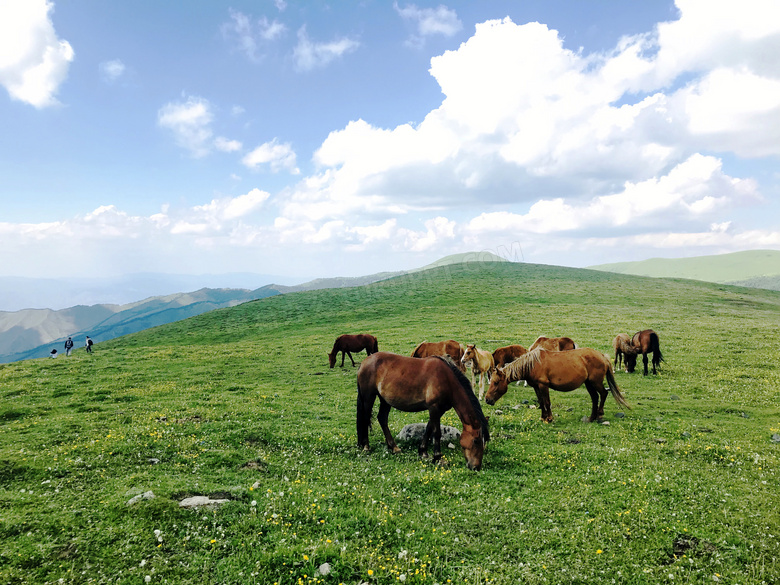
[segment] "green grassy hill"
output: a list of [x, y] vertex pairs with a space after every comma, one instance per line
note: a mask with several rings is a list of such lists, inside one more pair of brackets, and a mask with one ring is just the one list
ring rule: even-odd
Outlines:
[[[215, 311], [99, 344], [91, 356], [80, 349], [69, 359], [43, 359], [0, 365], [0, 539], [0, 582], [5, 583], [207, 583], [263, 584], [602, 583], [779, 583], [780, 515], [777, 508], [780, 377], [776, 341], [780, 312], [780, 293], [685, 280], [640, 278], [595, 271], [512, 263], [451, 265], [356, 288], [290, 293]], [[538, 335], [568, 335], [581, 345], [610, 352], [613, 335], [650, 327], [659, 333], [665, 361], [658, 376], [618, 373], [617, 380], [633, 408], [620, 415], [611, 397], [606, 406], [606, 424], [581, 423], [591, 406], [585, 389], [551, 394], [554, 423], [541, 423], [532, 390], [515, 385], [495, 407], [484, 405], [492, 430], [482, 472], [469, 472], [459, 448], [447, 450], [443, 466], [419, 460], [413, 445], [395, 457], [385, 450], [377, 424], [371, 434], [372, 453], [357, 450], [355, 427], [355, 367], [329, 369], [326, 354], [340, 333], [372, 332], [382, 350], [408, 354], [420, 341], [452, 338], [490, 350], [508, 343], [530, 344]], [[194, 511], [178, 507], [191, 494], [230, 500], [218, 509]], [[395, 432], [427, 415], [391, 412], [390, 425]], [[127, 504], [132, 497], [150, 492], [155, 497]], [[461, 427], [451, 411], [442, 422]]]
[[592, 269], [632, 275], [672, 278], [684, 278], [721, 283], [747, 283], [751, 286], [758, 286], [764, 288], [775, 288], [780, 277], [780, 251], [772, 250], [754, 250], [727, 254], [674, 259], [656, 258], [641, 261], [606, 264], [589, 267]]

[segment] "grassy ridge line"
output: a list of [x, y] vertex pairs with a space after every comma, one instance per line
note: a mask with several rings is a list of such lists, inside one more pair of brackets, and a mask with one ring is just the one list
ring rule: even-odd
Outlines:
[[[433, 583], [643, 582], [723, 582], [757, 583], [778, 581], [777, 448], [768, 438], [777, 431], [779, 373], [774, 340], [780, 318], [780, 294], [675, 280], [662, 281], [562, 268], [514, 264], [447, 267], [355, 289], [297, 293], [245, 304], [99, 344], [93, 357], [79, 351], [71, 358], [0, 366], [0, 507], [0, 535], [7, 544], [0, 552], [0, 581], [12, 583], [97, 582], [136, 583], [148, 575], [153, 583], [316, 583], [315, 570], [326, 561], [333, 571], [318, 582]], [[616, 420], [614, 402], [606, 405], [611, 426], [581, 424], [590, 404], [585, 390], [551, 395], [556, 422], [545, 426], [524, 403], [534, 393], [514, 386], [496, 408], [485, 406], [493, 435], [482, 474], [468, 472], [458, 451], [448, 454], [450, 465], [441, 468], [418, 462], [414, 448], [395, 458], [386, 454], [377, 429], [371, 434], [373, 453], [364, 458], [355, 447], [355, 369], [327, 369], [326, 353], [339, 333], [369, 331], [379, 336], [380, 349], [408, 353], [420, 341], [451, 337], [492, 349], [506, 342], [529, 344], [539, 334], [572, 336], [578, 343], [608, 351], [614, 334], [651, 326], [659, 332], [667, 361], [659, 377], [617, 376], [634, 410]], [[187, 494], [228, 495], [233, 501], [215, 513], [179, 511], [177, 501]], [[152, 489], [158, 498], [127, 509], [129, 496]], [[392, 412], [392, 429], [426, 416]], [[450, 412], [444, 423], [460, 425]]]

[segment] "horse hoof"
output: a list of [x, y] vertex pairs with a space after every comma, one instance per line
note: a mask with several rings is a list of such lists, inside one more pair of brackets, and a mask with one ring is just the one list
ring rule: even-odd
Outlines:
[[401, 453], [401, 449], [397, 446], [393, 448], [392, 452], [393, 454], [397, 454]]

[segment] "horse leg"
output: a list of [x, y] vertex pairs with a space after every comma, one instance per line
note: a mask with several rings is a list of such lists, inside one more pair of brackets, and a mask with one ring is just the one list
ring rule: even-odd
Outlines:
[[345, 356], [346, 353], [343, 349], [341, 353], [342, 355], [342, 360], [340, 368], [344, 366]]
[[551, 404], [549, 394], [549, 388], [544, 385], [533, 386], [540, 405], [541, 413], [541, 417], [544, 422], [552, 422], [553, 418], [551, 410]]
[[356, 365], [352, 356], [350, 352], [347, 352], [347, 354], [350, 359], [354, 368]]
[[401, 453], [400, 449], [396, 444], [392, 435], [389, 429], [388, 423], [389, 413], [391, 409], [390, 404], [383, 400], [380, 395], [380, 405], [377, 417], [377, 419], [384, 434], [387, 447], [394, 453]]
[[585, 385], [590, 395], [592, 402], [592, 410], [589, 422], [593, 422], [604, 417], [604, 405], [608, 394], [607, 390], [602, 383], [586, 381]]
[[484, 397], [485, 393], [485, 373], [480, 371], [479, 376], [479, 400], [482, 401]]
[[423, 438], [418, 451], [421, 458], [428, 458], [428, 443], [432, 435], [434, 444], [433, 455], [433, 461], [436, 462], [441, 458], [441, 447], [440, 449], [441, 436], [440, 415], [432, 412], [429, 419]]
[[656, 368], [657, 364], [660, 365], [660, 361], [657, 357], [657, 355], [655, 351], [653, 351], [652, 358], [652, 372], [655, 376], [657, 374], [657, 370]]
[[[646, 377], [648, 374], [648, 360], [647, 353], [643, 352], [643, 359], [644, 371], [643, 373]], [[655, 372], [655, 367], [653, 372], [654, 374]]]
[[358, 386], [357, 407], [357, 425], [358, 447], [362, 447], [365, 452], [370, 451], [369, 442], [369, 431], [371, 424], [371, 416], [376, 394], [372, 394], [365, 396]]

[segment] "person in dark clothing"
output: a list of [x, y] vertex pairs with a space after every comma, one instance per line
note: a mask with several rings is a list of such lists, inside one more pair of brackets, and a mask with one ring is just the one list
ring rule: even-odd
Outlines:
[[92, 339], [88, 336], [86, 336], [86, 350], [88, 353], [92, 353], [92, 349], [93, 343]]
[[66, 351], [66, 357], [71, 355], [71, 354], [74, 344], [71, 337], [69, 337], [66, 341], [64, 345], [64, 347]]

